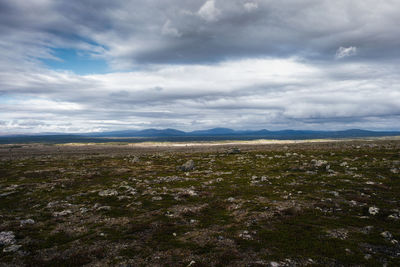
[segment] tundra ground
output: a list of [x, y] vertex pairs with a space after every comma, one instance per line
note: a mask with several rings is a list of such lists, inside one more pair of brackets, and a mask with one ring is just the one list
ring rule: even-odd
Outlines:
[[210, 266], [400, 266], [400, 140], [359, 140], [336, 142], [315, 142], [280, 144], [248, 144], [226, 145], [168, 146], [92, 145], [0, 145], [0, 266]]

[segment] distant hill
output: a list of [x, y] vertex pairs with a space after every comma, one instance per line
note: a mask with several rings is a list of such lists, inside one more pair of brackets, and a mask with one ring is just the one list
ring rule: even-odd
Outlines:
[[351, 138], [372, 137], [395, 136], [400, 136], [400, 131], [372, 131], [357, 129], [352, 129], [340, 131], [321, 131], [299, 130], [289, 130], [270, 131], [265, 129], [259, 130], [246, 130], [238, 131], [227, 128], [216, 128], [187, 132], [169, 128], [167, 129], [157, 129], [129, 130], [105, 132], [93, 133], [71, 134], [55, 133], [48, 133], [27, 135], [13, 135], [0, 137], [0, 144], [25, 143], [39, 142], [40, 143], [63, 143], [76, 142], [80, 143], [91, 142], [131, 142], [154, 141], [203, 141], [226, 140], [243, 140], [266, 139], [290, 140], [311, 139], [338, 138]]

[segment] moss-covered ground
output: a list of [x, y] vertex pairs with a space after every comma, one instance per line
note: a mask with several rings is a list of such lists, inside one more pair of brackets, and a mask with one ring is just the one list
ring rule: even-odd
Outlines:
[[[13, 241], [0, 243], [0, 266], [101, 266], [105, 265], [128, 266], [376, 266], [400, 266], [400, 187], [400, 141], [359, 141], [346, 142], [243, 146], [240, 152], [226, 147], [222, 148], [169, 150], [165, 148], [151, 151], [112, 147], [96, 150], [62, 152], [65, 146], [52, 146], [52, 153], [26, 148], [20, 154], [18, 146], [12, 150], [5, 146], [0, 154], [0, 233], [11, 232], [16, 236]], [[183, 171], [178, 168], [189, 160], [194, 160], [194, 170]]]

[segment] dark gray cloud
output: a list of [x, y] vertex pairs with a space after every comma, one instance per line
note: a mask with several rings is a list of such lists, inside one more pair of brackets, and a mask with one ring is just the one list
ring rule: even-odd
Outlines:
[[141, 63], [210, 63], [226, 59], [260, 56], [280, 57], [285, 56], [300, 56], [311, 59], [333, 59], [339, 50], [352, 47], [357, 50], [357, 54], [346, 54], [357, 59], [384, 59], [399, 57], [400, 31], [397, 22], [400, 12], [400, 3], [389, 0], [379, 2], [368, 0], [345, 1], [322, 1], [318, 0], [296, 1], [219, 0], [199, 1], [195, 0], [187, 1], [94, 1], [90, 0], [74, 1], [46, 1], [42, 0], [24, 1], [19, 0], [11, 1], [5, 0], [0, 7], [0, 31], [22, 45], [27, 43], [40, 44], [37, 51], [26, 52], [34, 58], [33, 52], [38, 52], [37, 56], [48, 56], [44, 46], [53, 47], [63, 46], [85, 49], [92, 52], [96, 50], [117, 68], [131, 67]]

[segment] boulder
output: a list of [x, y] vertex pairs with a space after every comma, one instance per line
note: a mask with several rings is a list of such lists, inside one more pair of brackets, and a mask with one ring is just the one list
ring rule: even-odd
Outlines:
[[195, 167], [194, 161], [193, 160], [189, 160], [181, 166], [179, 168], [180, 170], [185, 171], [190, 171], [194, 169]]

